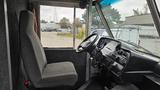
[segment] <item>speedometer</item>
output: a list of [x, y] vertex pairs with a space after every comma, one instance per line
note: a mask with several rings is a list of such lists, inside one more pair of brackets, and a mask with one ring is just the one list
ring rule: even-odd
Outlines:
[[97, 45], [98, 49], [101, 49], [99, 50], [103, 49], [106, 44], [110, 42], [111, 41], [106, 38], [101, 38], [98, 43]]
[[97, 47], [100, 49], [102, 49], [106, 44], [105, 39], [101, 39], [100, 42], [99, 42]]

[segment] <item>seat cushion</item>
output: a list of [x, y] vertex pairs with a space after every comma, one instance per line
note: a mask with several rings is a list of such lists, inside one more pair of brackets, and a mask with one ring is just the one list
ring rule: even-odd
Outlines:
[[58, 62], [60, 63], [55, 63], [47, 64], [46, 68], [45, 68], [43, 73], [42, 74], [42, 80], [37, 84], [39, 84], [38, 87], [49, 87], [60, 86], [64, 85], [65, 86], [71, 86], [75, 84], [78, 78], [76, 71], [73, 64], [70, 62]]

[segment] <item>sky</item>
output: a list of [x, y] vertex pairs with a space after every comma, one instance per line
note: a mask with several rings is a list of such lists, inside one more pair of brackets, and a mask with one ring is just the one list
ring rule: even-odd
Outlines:
[[160, 0], [154, 0], [157, 2], [157, 5], [160, 13]]
[[[41, 6], [41, 11], [40, 13], [41, 17], [41, 21], [43, 18], [43, 20], [52, 21], [59, 22], [61, 18], [62, 19], [64, 17], [68, 18], [71, 21], [69, 22], [73, 22], [73, 8], [60, 7], [48, 6]], [[138, 9], [143, 11], [145, 9], [143, 8], [146, 3], [147, 3], [146, 0], [121, 0], [121, 1], [114, 4], [111, 6], [117, 9], [121, 15], [121, 20], [125, 20], [125, 17], [133, 15], [133, 9], [137, 9], [138, 7]], [[76, 17], [82, 19], [82, 15], [85, 11], [85, 9], [76, 9]], [[159, 10], [160, 8], [160, 0], [156, 0], [158, 4]]]
[[[43, 19], [44, 20], [58, 22], [64, 17], [68, 18], [70, 21], [70, 22], [74, 22], [73, 21], [74, 8], [62, 7], [47, 6], [44, 6], [44, 5], [40, 7], [41, 9], [40, 13], [41, 17], [41, 21]], [[82, 21], [82, 15], [85, 11], [85, 9], [83, 9], [77, 8], [76, 11], [76, 18], [80, 18]]]
[[123, 20], [126, 18], [124, 17], [131, 16], [135, 13], [133, 13], [133, 9], [137, 9], [138, 7], [139, 10], [143, 10], [144, 5], [147, 3], [146, 0], [121, 0], [121, 1], [114, 4], [111, 6], [113, 7], [117, 9], [118, 9], [118, 10], [121, 15], [121, 19]]

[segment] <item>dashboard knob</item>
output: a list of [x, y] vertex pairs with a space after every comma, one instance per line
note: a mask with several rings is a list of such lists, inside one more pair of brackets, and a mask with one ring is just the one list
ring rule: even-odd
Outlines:
[[123, 50], [119, 50], [118, 53], [119, 55], [123, 55], [124, 53], [124, 51]]
[[115, 60], [118, 61], [119, 61], [120, 57], [118, 56], [116, 56]]

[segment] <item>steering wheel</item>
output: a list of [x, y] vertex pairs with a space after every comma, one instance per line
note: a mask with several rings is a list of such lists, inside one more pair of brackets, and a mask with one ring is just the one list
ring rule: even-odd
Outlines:
[[81, 52], [89, 50], [97, 40], [98, 38], [98, 34], [92, 34], [89, 36], [81, 42], [77, 49], [77, 52]]

